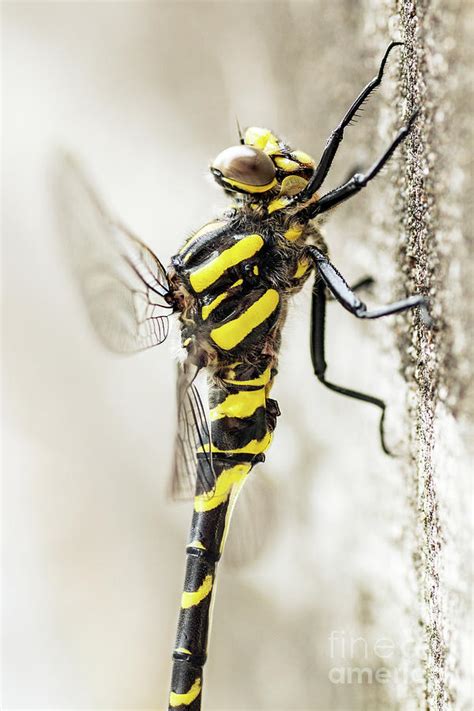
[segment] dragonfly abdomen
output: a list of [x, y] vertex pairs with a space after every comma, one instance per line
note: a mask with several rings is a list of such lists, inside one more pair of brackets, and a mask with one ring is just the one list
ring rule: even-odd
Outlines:
[[214, 478], [211, 484], [207, 485], [210, 479], [207, 472], [199, 473], [189, 542], [186, 550], [187, 556], [184, 591], [182, 596], [173, 666], [172, 687], [169, 708], [192, 711], [200, 708], [200, 693], [203, 675], [202, 668], [205, 663], [216, 567], [223, 550], [234, 504], [243, 485], [254, 464], [262, 460], [271, 440], [275, 417], [275, 401], [267, 398], [274, 372], [272, 359], [267, 358], [257, 367], [237, 363], [220, 369], [218, 378], [210, 378], [209, 394], [211, 425], [209, 441], [203, 443], [202, 452], [198, 452], [198, 469], [209, 467], [206, 451], [211, 453]]

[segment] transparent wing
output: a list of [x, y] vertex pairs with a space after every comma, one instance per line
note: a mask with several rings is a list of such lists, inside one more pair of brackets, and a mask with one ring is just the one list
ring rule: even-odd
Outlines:
[[56, 195], [59, 199], [59, 208], [61, 223], [73, 268], [78, 278], [93, 326], [104, 344], [111, 350], [121, 353], [129, 353], [145, 349], [159, 344], [165, 340], [169, 328], [168, 317], [174, 309], [165, 301], [170, 289], [165, 270], [156, 256], [126, 228], [117, 221], [110, 217], [76, 162], [70, 156], [64, 156], [60, 159], [57, 174]]
[[[190, 367], [186, 364], [179, 364], [177, 382], [178, 422], [175, 446], [174, 466], [172, 474], [170, 490], [171, 496], [176, 499], [190, 498], [194, 496], [197, 482], [200, 490], [212, 493], [215, 481], [215, 475], [209, 446], [210, 440], [209, 427], [206, 414], [207, 410], [204, 405], [196, 383], [196, 377], [199, 372], [197, 368]], [[198, 462], [197, 450], [201, 451]]]
[[223, 559], [224, 565], [231, 569], [237, 569], [249, 565], [258, 559], [265, 551], [271, 542], [274, 542], [280, 519], [277, 500], [279, 495], [277, 489], [273, 484], [271, 477], [266, 469], [257, 466], [243, 487], [238, 497], [231, 521]]
[[[62, 230], [66, 238], [69, 259], [78, 278], [93, 326], [101, 339], [108, 348], [119, 353], [130, 353], [158, 345], [167, 337], [169, 326], [168, 319], [174, 309], [166, 301], [170, 290], [165, 270], [156, 256], [126, 228], [109, 215], [77, 163], [70, 156], [62, 156], [58, 163], [56, 193], [58, 199]], [[209, 444], [210, 440], [206, 411], [196, 383], [198, 368], [186, 364], [178, 366], [177, 396], [178, 400], [178, 429], [176, 438], [174, 468], [171, 485], [171, 492], [174, 498], [188, 498], [194, 495], [197, 481], [201, 491], [213, 491], [215, 478]]]

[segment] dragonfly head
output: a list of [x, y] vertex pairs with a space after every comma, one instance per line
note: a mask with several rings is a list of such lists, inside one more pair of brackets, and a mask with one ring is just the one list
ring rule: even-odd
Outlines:
[[226, 190], [251, 195], [254, 202], [260, 199], [272, 199], [278, 190], [287, 194], [289, 185], [286, 179], [290, 178], [291, 188], [294, 192], [295, 185], [299, 190], [307, 182], [315, 167], [313, 159], [303, 151], [294, 151], [273, 133], [268, 128], [250, 127], [241, 135], [241, 144], [223, 150], [209, 167], [218, 184]]
[[211, 172], [215, 179], [224, 189], [258, 196], [271, 190], [277, 185], [275, 165], [269, 156], [263, 151], [252, 146], [242, 144], [225, 149], [219, 154], [210, 166]]

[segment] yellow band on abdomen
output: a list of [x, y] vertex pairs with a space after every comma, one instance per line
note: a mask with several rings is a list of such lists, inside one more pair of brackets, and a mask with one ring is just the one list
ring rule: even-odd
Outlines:
[[266, 396], [264, 387], [259, 389], [247, 391], [243, 390], [235, 394], [228, 395], [225, 400], [211, 409], [210, 414], [211, 421], [219, 419], [223, 417], [232, 417], [243, 418], [250, 417], [260, 407], [265, 406]]
[[249, 472], [251, 468], [251, 464], [243, 463], [234, 466], [221, 472], [217, 478], [213, 492], [197, 495], [194, 499], [194, 510], [197, 512], [208, 511], [217, 507], [227, 499], [233, 486], [241, 481]]
[[199, 588], [194, 592], [190, 592], [184, 591], [182, 595], [181, 607], [185, 609], [189, 608], [198, 604], [208, 596], [212, 589], [213, 583], [213, 576], [209, 574], [205, 578], [203, 582]]
[[267, 367], [265, 371], [255, 378], [251, 379], [244, 380], [240, 380], [235, 377], [235, 371], [231, 369], [228, 373], [228, 377], [224, 378], [224, 382], [236, 386], [255, 386], [266, 385], [269, 383], [271, 376], [271, 367]]
[[201, 684], [201, 679], [202, 678], [198, 677], [190, 688], [188, 692], [180, 694], [174, 692], [170, 692], [169, 705], [174, 708], [184, 704], [188, 705], [192, 703], [199, 695], [202, 689]]
[[[267, 432], [261, 440], [253, 439], [244, 446], [240, 448], [230, 450], [223, 450], [212, 444], [210, 447], [207, 443], [204, 447], [199, 447], [197, 451], [199, 453], [205, 452], [222, 453], [229, 455], [234, 454], [246, 454], [253, 455], [262, 453], [269, 447], [272, 437], [272, 433]], [[204, 495], [209, 497], [209, 493]], [[217, 481], [219, 481], [219, 477]]]

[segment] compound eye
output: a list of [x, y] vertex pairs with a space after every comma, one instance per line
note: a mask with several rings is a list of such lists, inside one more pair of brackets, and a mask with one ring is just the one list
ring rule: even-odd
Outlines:
[[228, 148], [219, 154], [211, 166], [211, 171], [231, 186], [245, 190], [247, 187], [251, 192], [254, 187], [259, 191], [269, 189], [274, 186], [276, 170], [271, 158], [261, 150], [248, 146], [241, 145]]

